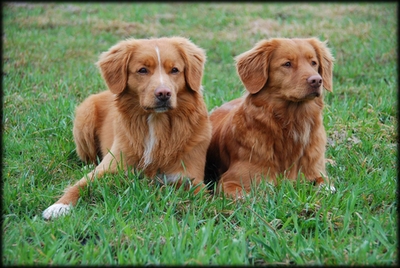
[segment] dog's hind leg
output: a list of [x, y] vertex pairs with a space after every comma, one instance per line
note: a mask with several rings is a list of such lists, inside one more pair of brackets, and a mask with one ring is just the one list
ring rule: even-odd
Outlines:
[[73, 129], [73, 134], [77, 153], [81, 160], [87, 163], [98, 164], [98, 156], [101, 160], [101, 153], [99, 141], [96, 131], [97, 128], [96, 123], [99, 119], [95, 118], [99, 116], [95, 103], [89, 96], [82, 104], [77, 107], [76, 112]]

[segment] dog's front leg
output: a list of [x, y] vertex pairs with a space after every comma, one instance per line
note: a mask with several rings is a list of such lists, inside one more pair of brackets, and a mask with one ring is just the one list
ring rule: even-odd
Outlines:
[[93, 181], [94, 178], [99, 178], [106, 172], [114, 173], [117, 169], [117, 166], [120, 161], [120, 155], [118, 154], [114, 155], [110, 153], [108, 153], [97, 167], [92, 171], [86, 175], [77, 182], [72, 186], [65, 189], [63, 196], [57, 201], [43, 212], [42, 216], [47, 220], [66, 214], [71, 210], [72, 206], [75, 206], [79, 198], [80, 190], [86, 187], [88, 180]]
[[[183, 159], [182, 166], [178, 168], [182, 170], [182, 175], [179, 180], [177, 184], [178, 188], [183, 182], [186, 185], [190, 185], [191, 187], [195, 187], [194, 192], [197, 195], [202, 189], [207, 187], [204, 183], [204, 174], [206, 158], [207, 149], [210, 142], [208, 137], [202, 141], [195, 146], [191, 151], [187, 153]], [[189, 184], [188, 182], [186, 179], [189, 179]], [[211, 135], [211, 130], [209, 134]]]
[[[301, 160], [300, 165], [302, 168], [302, 172], [306, 178], [320, 188], [330, 191], [331, 193], [335, 193], [336, 189], [333, 183], [327, 175], [325, 165], [325, 159], [324, 154], [319, 154], [315, 153], [313, 154], [307, 153]], [[310, 155], [318, 157], [310, 157]]]

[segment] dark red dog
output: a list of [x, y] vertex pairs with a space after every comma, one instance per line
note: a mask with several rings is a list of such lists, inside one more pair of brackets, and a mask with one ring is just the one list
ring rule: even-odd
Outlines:
[[315, 38], [305, 39], [291, 39], [278, 38], [260, 41], [250, 50], [236, 57], [237, 72], [247, 91], [246, 95], [223, 105], [212, 113], [210, 117], [213, 129], [211, 142], [207, 154], [206, 173], [208, 177], [218, 181], [217, 191], [221, 191], [232, 197], [241, 197], [245, 192], [249, 191], [252, 184], [257, 185], [260, 180], [264, 179], [276, 182], [277, 176], [282, 175], [289, 179], [294, 180], [302, 173], [309, 180], [318, 184], [327, 183], [334, 190], [333, 186], [326, 175], [325, 164], [325, 155], [326, 136], [322, 119], [323, 103], [323, 88], [332, 92], [332, 79], [333, 57], [325, 43]]

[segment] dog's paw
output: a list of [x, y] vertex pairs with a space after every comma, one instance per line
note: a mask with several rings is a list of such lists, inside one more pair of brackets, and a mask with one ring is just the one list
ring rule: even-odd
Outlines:
[[332, 185], [330, 184], [322, 183], [320, 184], [319, 185], [319, 189], [321, 189], [322, 190], [330, 193], [333, 194], [336, 192], [336, 188]]
[[69, 213], [72, 207], [70, 205], [62, 204], [53, 204], [45, 210], [42, 214], [43, 218], [47, 220], [51, 219], [52, 218], [56, 218], [58, 217]]
[[327, 180], [322, 177], [317, 177], [319, 178], [316, 178], [314, 183], [318, 186], [319, 189], [324, 191], [329, 192], [332, 194], [336, 192], [336, 189], [333, 184], [328, 181], [330, 180]]

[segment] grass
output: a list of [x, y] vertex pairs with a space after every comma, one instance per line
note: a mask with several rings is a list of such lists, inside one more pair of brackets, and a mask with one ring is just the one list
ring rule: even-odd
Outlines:
[[[99, 4], [65, 3], [61, 4], [5, 3], [3, 7], [3, 78], [2, 263], [6, 265], [92, 265], [97, 264], [232, 265], [296, 264], [301, 265], [398, 265], [397, 214], [397, 47], [397, 3], [312, 4], [272, 3], [151, 3]], [[187, 37], [207, 51], [207, 60], [203, 82], [208, 110], [243, 94], [244, 89], [235, 71], [233, 57], [249, 49], [259, 40], [272, 37], [317, 37], [328, 41], [336, 60], [334, 70], [334, 91], [325, 96], [324, 122], [328, 136], [327, 157], [332, 160], [326, 167], [338, 191], [332, 195], [318, 190], [300, 179], [296, 184], [282, 180], [276, 187], [264, 183], [244, 201], [239, 203], [206, 193], [199, 195], [137, 178], [136, 174], [118, 173], [94, 182], [84, 191], [78, 205], [70, 215], [46, 222], [41, 217], [42, 211], [54, 202], [64, 188], [73, 183], [92, 167], [81, 164], [76, 155], [72, 132], [74, 108], [89, 95], [106, 88], [95, 65], [99, 54], [121, 40], [131, 36], [140, 38], [179, 35]]]

